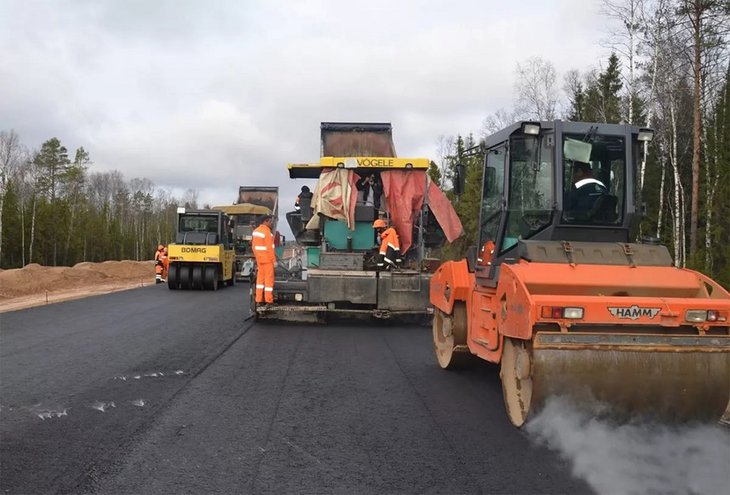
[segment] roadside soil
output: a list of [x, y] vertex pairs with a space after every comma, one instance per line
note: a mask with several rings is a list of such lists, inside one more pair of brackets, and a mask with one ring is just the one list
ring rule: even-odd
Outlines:
[[155, 284], [154, 261], [126, 261], [108, 261], [99, 263], [83, 262], [71, 267], [48, 267], [33, 263], [19, 269], [0, 270], [0, 313], [100, 294]]

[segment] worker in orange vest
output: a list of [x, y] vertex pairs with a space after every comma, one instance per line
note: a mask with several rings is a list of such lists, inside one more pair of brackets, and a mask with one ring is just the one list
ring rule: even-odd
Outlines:
[[399, 238], [395, 228], [388, 226], [385, 220], [378, 219], [373, 222], [373, 227], [380, 239], [380, 243], [379, 256], [377, 265], [379, 269], [385, 269], [394, 267], [401, 262], [400, 255], [400, 247]]
[[159, 244], [156, 252], [154, 257], [155, 263], [155, 281], [157, 285], [163, 282], [162, 278], [164, 268], [162, 256], [164, 247], [162, 244]]
[[160, 257], [162, 262], [162, 281], [165, 282], [167, 281], [168, 273], [169, 260], [168, 255], [168, 251], [167, 247], [163, 247], [163, 249], [162, 253]]
[[275, 265], [276, 261], [274, 241], [271, 229], [273, 221], [272, 216], [267, 215], [262, 218], [261, 224], [252, 232], [252, 248], [256, 259], [257, 270], [255, 300], [257, 304], [273, 304], [274, 300], [273, 294], [275, 275]]

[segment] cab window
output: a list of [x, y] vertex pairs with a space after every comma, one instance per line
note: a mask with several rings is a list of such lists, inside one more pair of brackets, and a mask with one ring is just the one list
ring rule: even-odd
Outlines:
[[539, 138], [535, 136], [516, 136], [511, 139], [510, 148], [510, 168], [508, 212], [505, 235], [501, 248], [502, 252], [514, 246], [521, 239], [529, 238], [551, 223], [554, 198], [552, 174], [553, 170], [552, 150], [548, 145], [548, 137], [544, 135]]
[[625, 139], [620, 136], [594, 135], [589, 136], [573, 135], [565, 135], [563, 139], [563, 213], [562, 222], [570, 224], [585, 224], [606, 225], [622, 223], [625, 199], [626, 149]]
[[506, 146], [503, 144], [494, 148], [487, 150], [486, 161], [486, 165], [484, 169], [481, 213], [479, 239], [479, 247], [483, 246], [488, 241], [496, 241], [501, 217], [504, 193], [504, 182], [506, 162]]

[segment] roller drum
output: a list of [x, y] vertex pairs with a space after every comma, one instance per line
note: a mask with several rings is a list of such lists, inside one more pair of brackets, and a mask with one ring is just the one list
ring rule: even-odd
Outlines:
[[721, 418], [730, 400], [730, 336], [682, 336], [607, 334], [560, 334], [538, 333], [531, 343], [506, 338], [502, 367], [503, 390], [510, 419], [518, 426], [542, 408], [551, 396], [566, 396], [580, 405], [592, 407], [618, 418], [642, 417], [667, 421], [715, 421]]

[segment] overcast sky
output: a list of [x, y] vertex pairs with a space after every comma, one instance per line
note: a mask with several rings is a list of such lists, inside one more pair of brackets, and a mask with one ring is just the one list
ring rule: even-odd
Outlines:
[[187, 188], [197, 189], [201, 203], [226, 204], [236, 200], [238, 185], [279, 185], [285, 212], [301, 186], [287, 177], [286, 163], [318, 161], [320, 121], [392, 122], [398, 155], [435, 158], [439, 136], [480, 131], [483, 119], [500, 108], [512, 108], [515, 65], [537, 55], [555, 64], [562, 85], [562, 73], [572, 68], [587, 70], [609, 55], [601, 40], [606, 38], [606, 20], [601, 17], [599, 0], [510, 1], [382, 0], [355, 1], [333, 0], [199, 0], [0, 0], [0, 130], [16, 129], [26, 147], [37, 148], [50, 137], [58, 137], [71, 153], [81, 145], [92, 155], [92, 171], [120, 170], [127, 180], [142, 176], [178, 195]]

